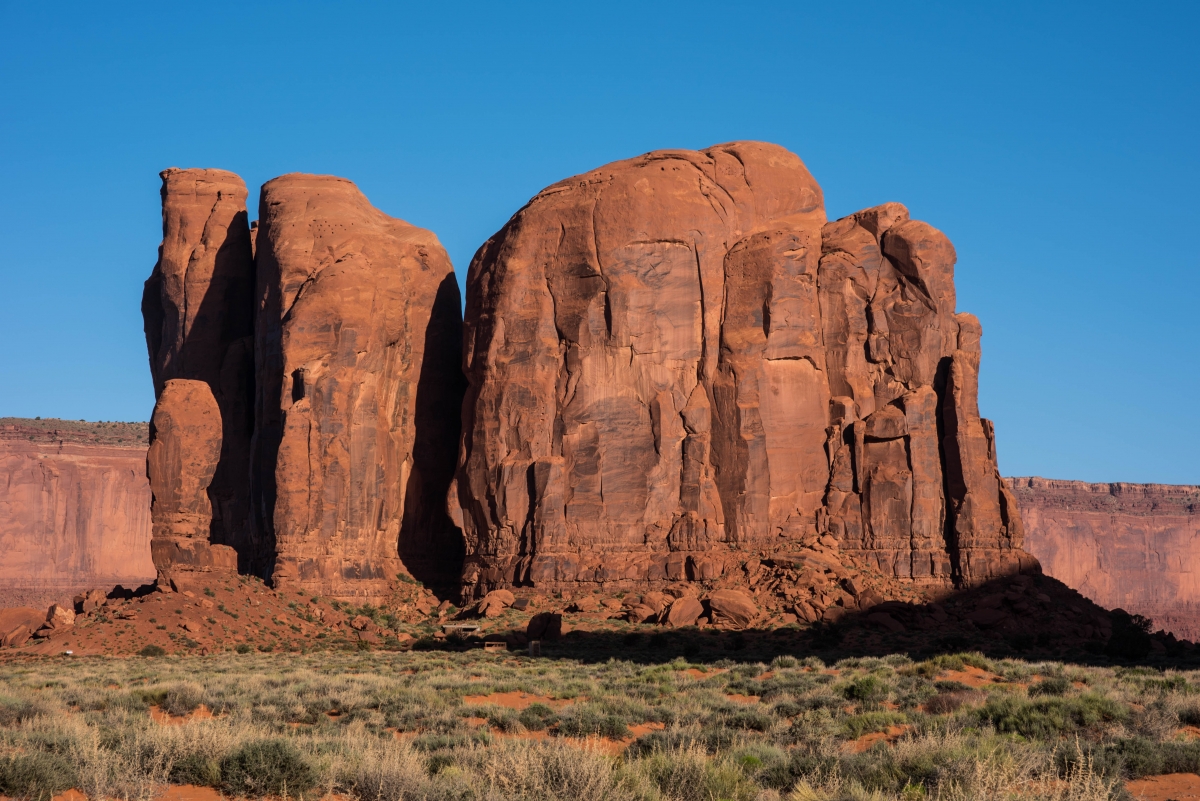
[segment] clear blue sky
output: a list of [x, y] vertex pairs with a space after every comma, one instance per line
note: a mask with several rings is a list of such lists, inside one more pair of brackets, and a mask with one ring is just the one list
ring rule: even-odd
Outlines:
[[540, 187], [609, 161], [660, 148], [698, 148], [739, 138], [777, 141], [800, 155], [823, 186], [830, 218], [893, 199], [947, 233], [958, 247], [958, 307], [979, 315], [985, 331], [981, 407], [996, 422], [1002, 471], [1077, 479], [1200, 483], [1198, 256], [1200, 3], [560, 3], [396, 4], [340, 3], [22, 3], [0, 2], [0, 415], [146, 420], [153, 404], [138, 303], [161, 236], [157, 172], [168, 166], [226, 168], [244, 176], [254, 203], [261, 182], [289, 171], [339, 174], [356, 182], [379, 209], [437, 232], [462, 276], [475, 249]]

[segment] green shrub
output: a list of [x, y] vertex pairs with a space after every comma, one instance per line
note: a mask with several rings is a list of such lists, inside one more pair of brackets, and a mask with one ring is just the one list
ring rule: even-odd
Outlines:
[[1096, 771], [1113, 779], [1134, 779], [1146, 776], [1179, 773], [1194, 773], [1200, 770], [1200, 742], [1191, 741], [1187, 742], [1179, 741], [1157, 742], [1141, 737], [1134, 737], [1116, 740], [1099, 745], [1084, 744], [1081, 751], [1074, 749], [1067, 749], [1056, 755], [1060, 774], [1065, 776], [1073, 765], [1083, 756], [1089, 758]]
[[1178, 716], [1181, 724], [1195, 726], [1200, 724], [1200, 706], [1192, 705], [1178, 709]]
[[1032, 698], [1040, 695], [1055, 696], [1062, 696], [1068, 693], [1072, 686], [1071, 682], [1066, 678], [1061, 676], [1054, 676], [1043, 679], [1030, 687], [1028, 693]]
[[856, 739], [868, 733], [879, 732], [886, 732], [890, 727], [906, 723], [906, 716], [898, 712], [880, 711], [851, 716], [842, 721], [843, 731], [848, 738]]
[[771, 716], [755, 708], [745, 708], [723, 715], [721, 721], [724, 726], [734, 729], [763, 732], [770, 730], [775, 721]]
[[964, 691], [941, 692], [925, 702], [925, 710], [929, 713], [935, 715], [951, 714], [959, 709], [963, 704], [981, 697], [978, 692]]
[[36, 751], [31, 753], [17, 754], [0, 760], [0, 794], [35, 801], [47, 801], [53, 796], [76, 785], [77, 778], [74, 766], [65, 756], [59, 754]]
[[252, 652], [253, 648], [250, 644], [246, 643], [241, 643], [236, 646], [235, 650], [239, 654], [247, 654]]
[[0, 727], [8, 727], [13, 726], [44, 713], [43, 707], [28, 700], [22, 700], [6, 697], [0, 697]]
[[496, 707], [488, 712], [487, 719], [488, 725], [502, 732], [507, 733], [519, 732], [523, 727], [516, 713], [510, 709]]
[[170, 779], [172, 783], [217, 787], [221, 786], [221, 770], [220, 763], [217, 759], [196, 753], [190, 753], [178, 758], [171, 764]]
[[877, 677], [872, 675], [867, 675], [853, 681], [843, 689], [843, 695], [846, 699], [864, 702], [877, 702], [887, 698], [889, 691], [888, 685]]
[[1049, 697], [1036, 700], [1027, 700], [1012, 696], [993, 696], [974, 713], [981, 723], [989, 723], [1002, 732], [1013, 732], [1032, 739], [1050, 739], [1108, 721], [1123, 720], [1127, 717], [1127, 710], [1112, 700], [1095, 694], [1088, 693], [1074, 698]]
[[297, 795], [309, 790], [315, 783], [314, 773], [302, 754], [290, 743], [284, 740], [260, 740], [246, 743], [225, 757], [220, 764], [222, 788], [234, 795], [250, 797]]
[[201, 705], [205, 696], [204, 688], [196, 684], [190, 683], [182, 683], [171, 686], [162, 702], [163, 708], [172, 715], [181, 716], [188, 714]]
[[565, 710], [558, 723], [558, 732], [564, 736], [581, 737], [597, 735], [614, 739], [620, 739], [630, 735], [625, 722], [617, 715], [604, 715], [594, 709], [584, 706]]
[[531, 705], [520, 713], [518, 720], [528, 731], [542, 731], [557, 722], [557, 716], [551, 708], [543, 704], [537, 703]]
[[146, 657], [161, 657], [166, 655], [167, 653], [165, 649], [158, 645], [151, 644], [145, 646], [139, 651], [139, 655]]

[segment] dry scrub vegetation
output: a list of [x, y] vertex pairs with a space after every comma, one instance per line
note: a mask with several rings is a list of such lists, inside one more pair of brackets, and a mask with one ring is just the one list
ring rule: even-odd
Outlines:
[[742, 800], [830, 801], [844, 799], [1104, 799], [1125, 797], [1124, 778], [1200, 769], [1200, 745], [1190, 734], [1200, 722], [1200, 673], [1161, 672], [1145, 668], [1087, 668], [959, 655], [915, 662], [904, 656], [844, 660], [835, 665], [783, 656], [768, 664], [693, 665], [684, 660], [648, 666], [617, 660], [595, 664], [485, 653], [366, 653], [36, 660], [0, 664], [0, 794], [42, 801], [70, 786], [92, 798], [151, 799], [168, 783], [211, 786], [230, 796], [318, 798], [329, 793], [367, 801], [411, 799]]

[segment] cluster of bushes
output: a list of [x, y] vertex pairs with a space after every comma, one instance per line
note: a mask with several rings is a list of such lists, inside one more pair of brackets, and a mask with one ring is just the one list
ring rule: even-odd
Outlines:
[[[955, 654], [920, 662], [901, 656], [844, 660], [832, 666], [785, 655], [768, 664], [718, 663], [701, 667], [682, 660], [647, 666], [614, 660], [600, 665], [467, 653], [388, 654], [372, 653], [274, 659], [261, 655], [138, 661], [80, 660], [0, 667], [0, 795], [43, 801], [72, 785], [92, 796], [149, 800], [163, 782], [211, 786], [230, 796], [315, 798], [333, 791], [366, 801], [395, 801], [406, 798], [568, 798], [624, 798], [659, 799], [772, 798], [771, 793], [818, 800], [874, 793], [881, 799], [915, 798], [972, 788], [976, 798], [1018, 787], [1083, 787], [1078, 799], [1115, 797], [1121, 779], [1164, 772], [1200, 770], [1200, 745], [1176, 739], [1179, 726], [1200, 724], [1200, 684], [1189, 674], [990, 661], [977, 654]], [[517, 691], [561, 700], [514, 710], [489, 701], [491, 694]], [[162, 727], [149, 721], [150, 707], [183, 717], [204, 705], [217, 717]], [[995, 679], [981, 687], [963, 672], [984, 670]], [[887, 738], [864, 751], [867, 736], [883, 732]], [[585, 744], [594, 737], [609, 743], [603, 753]]]

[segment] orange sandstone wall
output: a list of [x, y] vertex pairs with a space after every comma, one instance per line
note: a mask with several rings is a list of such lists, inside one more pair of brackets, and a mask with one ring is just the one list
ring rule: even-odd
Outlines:
[[1039, 560], [1045, 572], [1074, 588], [1102, 606], [1142, 614], [1154, 620], [1155, 626], [1193, 640], [1200, 639], [1200, 486], [1116, 483], [1090, 483], [1029, 477], [1009, 479], [1025, 526], [1025, 548]]
[[65, 421], [29, 421], [0, 419], [0, 557], [0, 607], [26, 606], [43, 607], [91, 587], [109, 588], [118, 583], [132, 588], [153, 579], [155, 573], [150, 558], [150, 491], [145, 472], [145, 425], [113, 424], [113, 430], [96, 432], [97, 424], [59, 424]]

